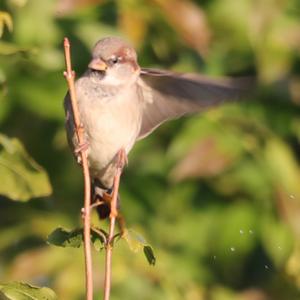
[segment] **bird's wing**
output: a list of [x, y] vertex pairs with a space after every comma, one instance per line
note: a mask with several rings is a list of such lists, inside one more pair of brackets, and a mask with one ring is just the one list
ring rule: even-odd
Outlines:
[[161, 124], [166, 121], [172, 119], [188, 114], [195, 113], [220, 104], [226, 101], [231, 101], [240, 99], [247, 96], [247, 91], [249, 91], [249, 87], [254, 81], [248, 78], [230, 79], [212, 79], [204, 76], [193, 74], [180, 74], [166, 71], [151, 69], [142, 69], [138, 83], [140, 87], [143, 104], [143, 109], [142, 124], [138, 139], [141, 139], [145, 137]]

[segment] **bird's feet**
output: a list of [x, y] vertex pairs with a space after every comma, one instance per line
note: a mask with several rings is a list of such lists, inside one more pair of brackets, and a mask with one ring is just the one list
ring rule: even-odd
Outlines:
[[[97, 209], [99, 214], [100, 219], [105, 219], [109, 216], [110, 210], [110, 205], [112, 198], [112, 194], [105, 192], [104, 192], [101, 197], [97, 195], [97, 199], [89, 206], [90, 211], [91, 210], [98, 207], [103, 206], [103, 208]], [[81, 210], [81, 215], [84, 220], [85, 214], [85, 210], [83, 207]]]
[[82, 161], [81, 156], [80, 154], [83, 150], [84, 152], [88, 150], [90, 145], [88, 141], [86, 141], [82, 143], [77, 145], [75, 149], [74, 150], [74, 154], [76, 158], [77, 162], [77, 163], [81, 164], [81, 159]]
[[74, 151], [76, 156], [77, 155], [80, 153], [80, 152], [88, 150], [90, 144], [88, 144], [90, 143], [86, 141], [84, 142], [83, 143], [78, 145], [75, 149]]
[[[116, 159], [116, 165], [117, 169], [114, 182], [113, 189], [108, 192], [103, 192], [103, 194], [97, 196], [96, 200], [90, 205], [89, 209], [100, 207], [97, 209], [100, 219], [105, 219], [109, 216], [110, 218], [115, 217], [113, 218], [118, 218], [118, 203], [119, 199], [118, 195], [119, 181], [120, 176], [124, 167], [124, 166], [128, 164], [128, 160], [127, 155], [125, 149], [122, 149], [118, 151]], [[81, 213], [83, 219], [85, 216], [85, 209], [81, 208]], [[90, 145], [87, 143], [81, 146], [85, 148]], [[113, 199], [115, 197], [116, 204], [112, 205]], [[116, 178], [118, 178], [118, 182], [116, 185]], [[80, 152], [83, 149], [79, 149]], [[122, 221], [119, 222], [122, 223]]]

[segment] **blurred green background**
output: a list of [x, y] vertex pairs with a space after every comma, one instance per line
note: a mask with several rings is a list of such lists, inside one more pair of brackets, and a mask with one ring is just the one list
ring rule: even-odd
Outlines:
[[[81, 170], [76, 164], [67, 145], [64, 128], [63, 98], [66, 92], [66, 84], [62, 74], [64, 69], [62, 42], [64, 36], [68, 36], [72, 44], [73, 65], [78, 74], [83, 72], [90, 58], [90, 49], [99, 38], [111, 35], [122, 36], [136, 46], [141, 66], [166, 68], [178, 71], [203, 73], [215, 76], [257, 74], [260, 89], [257, 97], [247, 102], [228, 105], [199, 115], [165, 124], [148, 138], [138, 143], [129, 157], [129, 164], [122, 179], [121, 195], [122, 199], [121, 208], [129, 227], [141, 233], [154, 248], [157, 258], [156, 267], [149, 266], [141, 253], [133, 254], [122, 239], [114, 250], [112, 299], [263, 300], [287, 300], [300, 299], [300, 25], [300, 2], [296, 0], [124, 0], [120, 1], [90, 0], [0, 0], [0, 84], [0, 187], [0, 267], [0, 282], [21, 281], [53, 288], [60, 299], [84, 299], [83, 249], [57, 248], [45, 243], [47, 235], [59, 225], [70, 229], [79, 226], [83, 191]], [[94, 252], [95, 294], [100, 299], [103, 277], [103, 253]], [[24, 148], [36, 162], [29, 158]]]

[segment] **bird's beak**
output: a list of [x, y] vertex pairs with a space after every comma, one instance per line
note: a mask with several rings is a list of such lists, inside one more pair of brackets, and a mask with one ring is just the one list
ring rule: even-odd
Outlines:
[[88, 67], [91, 69], [99, 71], [105, 71], [107, 69], [107, 65], [102, 59], [98, 58], [93, 58], [89, 64]]

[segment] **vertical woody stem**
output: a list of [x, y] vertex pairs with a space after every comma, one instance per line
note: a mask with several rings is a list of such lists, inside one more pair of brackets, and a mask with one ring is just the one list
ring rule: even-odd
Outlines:
[[[80, 152], [82, 164], [84, 180], [84, 243], [85, 265], [86, 291], [86, 300], [93, 300], [93, 282], [92, 263], [91, 244], [90, 231], [91, 233], [90, 224], [90, 212], [91, 190], [91, 185], [88, 164], [86, 150], [82, 149]], [[80, 145], [84, 143], [84, 130], [81, 124], [79, 112], [77, 104], [75, 88], [74, 80], [75, 78], [75, 73], [72, 69], [70, 51], [70, 44], [68, 38], [64, 38], [64, 46], [65, 56], [66, 70], [64, 73], [68, 85], [72, 108], [74, 120], [74, 125], [79, 144]]]
[[125, 156], [125, 152], [122, 148], [118, 154], [118, 164], [117, 171], [114, 178], [113, 193], [111, 202], [110, 223], [109, 230], [109, 234], [106, 246], [105, 268], [104, 291], [104, 300], [110, 300], [111, 279], [112, 257], [113, 244], [114, 236], [114, 231], [117, 214], [118, 214], [117, 209], [117, 202], [120, 180], [123, 167], [126, 160]]

